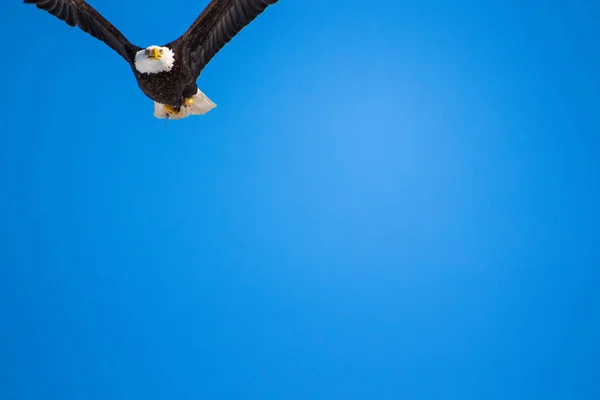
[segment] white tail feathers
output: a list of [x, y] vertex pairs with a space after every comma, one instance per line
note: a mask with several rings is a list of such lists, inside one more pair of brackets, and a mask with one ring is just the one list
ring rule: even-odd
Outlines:
[[216, 104], [205, 95], [199, 89], [196, 94], [192, 97], [193, 103], [189, 106], [182, 106], [179, 113], [175, 115], [173, 114], [168, 114], [161, 103], [154, 102], [154, 116], [157, 118], [167, 118], [173, 120], [181, 119], [193, 115], [201, 115], [205, 114], [212, 109], [216, 107]]

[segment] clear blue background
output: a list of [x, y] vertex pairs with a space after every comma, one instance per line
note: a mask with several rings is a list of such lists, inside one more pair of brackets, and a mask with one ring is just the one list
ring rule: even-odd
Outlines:
[[[152, 117], [152, 103], [140, 92], [126, 63], [102, 43], [21, 1], [0, 2], [2, 44], [0, 114], [0, 399], [365, 399], [600, 399], [600, 272], [600, 55], [600, 4], [591, 1], [325, 1], [281, 0], [230, 42], [205, 69], [198, 85], [219, 106], [207, 115], [166, 124]], [[92, 3], [137, 45], [162, 44], [182, 34], [208, 1], [97, 0]]]

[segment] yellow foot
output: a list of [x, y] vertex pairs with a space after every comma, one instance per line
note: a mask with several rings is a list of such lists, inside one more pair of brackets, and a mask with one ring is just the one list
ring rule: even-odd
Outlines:
[[192, 98], [188, 98], [184, 99], [184, 104], [189, 107], [190, 106], [194, 103], [194, 99]]
[[179, 113], [180, 112], [176, 109], [166, 104], [163, 104], [163, 107], [166, 112], [170, 115], [178, 115]]

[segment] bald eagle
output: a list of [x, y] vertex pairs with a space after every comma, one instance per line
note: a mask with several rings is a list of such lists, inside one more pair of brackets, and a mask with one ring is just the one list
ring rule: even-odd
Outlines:
[[62, 20], [72, 27], [76, 26], [105, 43], [127, 61], [132, 69], [139, 87], [145, 95], [154, 101], [154, 116], [158, 118], [180, 119], [192, 115], [204, 114], [217, 106], [198, 89], [196, 82], [202, 70], [222, 47], [271, 4], [275, 4], [279, 0], [212, 0], [205, 8], [184, 34], [175, 40], [161, 46], [153, 45], [143, 48], [130, 43], [124, 35], [84, 0], [24, 0], [24, 3], [34, 4], [39, 8], [46, 11]]

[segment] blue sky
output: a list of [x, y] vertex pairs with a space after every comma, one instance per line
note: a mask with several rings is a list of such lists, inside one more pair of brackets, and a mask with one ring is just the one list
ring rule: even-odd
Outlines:
[[[435, 399], [600, 399], [600, 296], [600, 210], [600, 56], [598, 52], [600, 7], [590, 1], [341, 1], [313, 2], [282, 0], [232, 40], [205, 69], [197, 84], [219, 106], [205, 116], [164, 123], [152, 117], [152, 102], [142, 94], [125, 62], [99, 41], [20, 1], [1, 3], [0, 33], [4, 40], [0, 168], [0, 398], [7, 399]], [[173, 2], [100, 0], [91, 3], [137, 45], [163, 44], [182, 34], [207, 1], [179, 0]]]

